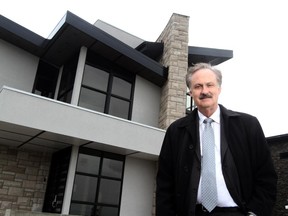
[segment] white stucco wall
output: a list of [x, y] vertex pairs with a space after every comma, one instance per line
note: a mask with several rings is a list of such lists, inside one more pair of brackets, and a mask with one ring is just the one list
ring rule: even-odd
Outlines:
[[151, 216], [153, 208], [153, 197], [155, 186], [156, 165], [156, 161], [150, 161], [128, 157], [127, 156], [125, 164], [124, 176], [122, 194], [120, 212], [120, 216]]
[[23, 50], [16, 47], [0, 39], [0, 66], [1, 64], [0, 71], [0, 89], [4, 85], [25, 91], [30, 92], [32, 91], [33, 86], [37, 69], [39, 58], [28, 53]]
[[155, 127], [158, 127], [159, 113], [160, 109], [161, 93], [161, 88], [139, 76], [136, 76], [135, 87], [133, 106], [132, 117], [132, 121]]

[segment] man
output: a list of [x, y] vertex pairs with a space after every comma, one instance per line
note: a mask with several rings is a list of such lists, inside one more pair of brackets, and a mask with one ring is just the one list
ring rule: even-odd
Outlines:
[[[157, 176], [156, 203], [156, 216], [175, 216], [224, 215], [235, 216], [246, 215], [271, 216], [276, 197], [277, 176], [272, 161], [270, 151], [260, 124], [256, 118], [247, 114], [229, 110], [218, 103], [218, 98], [221, 92], [222, 76], [220, 71], [209, 64], [199, 63], [189, 68], [186, 78], [186, 82], [197, 108], [193, 110], [191, 114], [176, 121], [168, 127], [159, 156], [159, 164]], [[213, 126], [208, 139], [213, 141], [212, 156], [205, 156], [207, 139], [204, 135], [207, 126]], [[216, 192], [209, 198], [205, 198], [204, 190], [215, 184]], [[210, 166], [214, 172], [206, 171], [204, 164], [212, 162], [212, 157], [214, 165]], [[212, 207], [206, 207], [207, 199], [216, 201]], [[208, 186], [203, 186], [207, 180], [209, 181]]]

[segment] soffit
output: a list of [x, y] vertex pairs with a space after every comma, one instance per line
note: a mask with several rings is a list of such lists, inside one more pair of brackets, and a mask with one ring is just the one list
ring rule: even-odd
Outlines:
[[208, 48], [192, 46], [189, 46], [188, 49], [188, 65], [190, 66], [197, 63], [202, 62], [210, 63], [213, 65], [217, 65], [226, 61], [232, 58], [233, 58], [233, 51], [231, 50], [222, 49]]
[[62, 135], [49, 132], [23, 126], [0, 121], [0, 144], [15, 148], [27, 150], [46, 152], [52, 153], [65, 148], [71, 146], [71, 143], [79, 143], [79, 145], [86, 142], [78, 139], [67, 136]]

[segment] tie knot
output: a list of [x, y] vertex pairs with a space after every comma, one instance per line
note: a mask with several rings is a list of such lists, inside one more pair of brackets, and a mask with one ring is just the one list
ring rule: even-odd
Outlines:
[[206, 118], [204, 121], [205, 124], [208, 124], [206, 123], [211, 124], [213, 121], [213, 119], [209, 118]]

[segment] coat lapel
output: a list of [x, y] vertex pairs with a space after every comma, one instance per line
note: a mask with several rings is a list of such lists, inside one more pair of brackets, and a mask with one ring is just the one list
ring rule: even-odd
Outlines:
[[199, 128], [199, 119], [197, 109], [194, 109], [191, 114], [186, 117], [186, 121], [184, 121], [182, 126], [184, 126], [188, 132], [191, 137], [192, 138], [187, 140], [191, 140], [191, 143], [185, 143], [189, 146], [191, 145], [195, 150], [198, 160], [201, 161], [200, 148]]
[[225, 129], [226, 130], [224, 126], [225, 124], [222, 122], [224, 121], [222, 117], [221, 116], [221, 120], [220, 124], [221, 130], [220, 129], [221, 133], [220, 135], [221, 139], [220, 137], [221, 141], [220, 140], [221, 144], [221, 157], [222, 165], [225, 157], [225, 155], [226, 154], [228, 147], [228, 142], [227, 144], [226, 134], [228, 133], [225, 133]]

